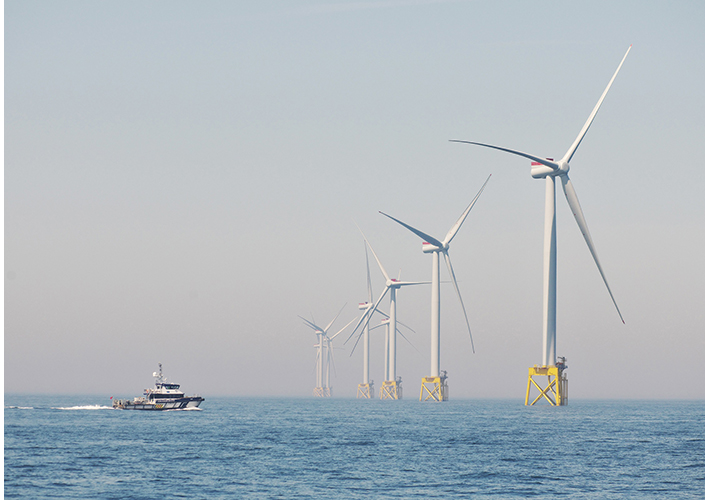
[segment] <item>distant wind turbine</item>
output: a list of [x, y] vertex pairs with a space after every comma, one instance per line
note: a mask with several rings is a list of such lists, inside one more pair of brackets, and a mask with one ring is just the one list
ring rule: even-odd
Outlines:
[[[370, 345], [370, 331], [369, 320], [364, 323], [363, 334], [363, 382], [358, 385], [357, 398], [365, 398], [369, 399], [373, 398], [373, 385], [370, 379], [369, 365]], [[367, 288], [368, 298], [367, 302], [359, 303], [359, 309], [364, 311], [363, 316], [368, 315], [370, 310], [374, 308], [372, 293], [372, 289], [368, 254], [367, 245], [365, 242], [366, 269], [367, 273]], [[352, 348], [354, 352], [355, 347]]]
[[[596, 105], [576, 138], [561, 160], [557, 161], [511, 149], [478, 142], [455, 140], [450, 141], [482, 146], [503, 151], [532, 160], [531, 174], [533, 178], [546, 180], [544, 238], [543, 252], [544, 256], [543, 307], [543, 367], [556, 367], [556, 303], [557, 299], [556, 288], [557, 261], [556, 246], [556, 186], [555, 179], [559, 177], [569, 206], [579, 227], [622, 323], [624, 321], [603, 271], [577, 196], [568, 175], [572, 158], [591, 125], [632, 46], [630, 46]], [[559, 397], [563, 388], [558, 384], [557, 399], [556, 404], [566, 404], [566, 398]], [[546, 394], [551, 386], [549, 384], [547, 390], [541, 390], [543, 395], [553, 404]], [[565, 367], [563, 359], [559, 366], [561, 371]], [[528, 394], [530, 385], [531, 370], [528, 385]]]
[[332, 345], [332, 341], [355, 321], [355, 318], [332, 336], [327, 335], [329, 330], [340, 314], [345, 306], [344, 305], [333, 320], [324, 328], [319, 327], [316, 323], [299, 316], [298, 317], [303, 320], [305, 324], [315, 331], [317, 338], [317, 344], [314, 346], [317, 350], [316, 379], [316, 386], [313, 392], [314, 396], [319, 397], [330, 397], [332, 392], [330, 381], [330, 367], [334, 365]]
[[460, 301], [466, 322], [473, 352], [475, 352], [471, 329], [461, 294], [455, 276], [448, 250], [451, 243], [478, 199], [490, 178], [490, 174], [481, 188], [467, 208], [447, 233], [443, 242], [383, 212], [379, 212], [406, 228], [424, 240], [423, 247], [423, 253], [432, 253], [433, 257], [432, 276], [431, 323], [431, 354], [430, 377], [424, 379], [422, 389], [428, 383], [436, 383], [434, 392], [430, 394], [433, 399], [440, 401], [447, 399], [443, 392], [445, 380], [441, 380], [440, 359], [440, 254], [443, 254], [448, 270]]
[[[401, 395], [400, 381], [396, 378], [396, 331], [397, 319], [396, 310], [397, 290], [404, 286], [427, 284], [430, 282], [404, 282], [394, 278], [390, 278], [366, 237], [363, 235], [366, 243], [373, 255], [386, 281], [384, 289], [378, 299], [371, 308], [367, 309], [360, 318], [353, 331], [346, 341], [347, 342], [363, 325], [367, 325], [380, 303], [389, 291], [390, 297], [390, 310], [389, 319], [387, 322], [387, 338], [386, 379], [381, 390], [381, 399], [399, 399]], [[356, 341], [356, 345], [363, 333], [361, 332]]]

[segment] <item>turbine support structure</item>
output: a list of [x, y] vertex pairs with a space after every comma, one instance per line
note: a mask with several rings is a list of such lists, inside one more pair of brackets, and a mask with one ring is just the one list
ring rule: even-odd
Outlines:
[[358, 385], [357, 392], [357, 399], [374, 399], [374, 385], [373, 381], [369, 381], [369, 383], [362, 383]]
[[380, 391], [380, 400], [397, 400], [402, 399], [403, 395], [403, 386], [401, 377], [397, 377], [397, 380], [388, 380], [383, 382]]
[[544, 231], [543, 254], [543, 360], [543, 366], [553, 366], [556, 358], [556, 330], [557, 278], [557, 249], [556, 226], [556, 181], [554, 176], [546, 176], [545, 181], [546, 185]]
[[326, 398], [330, 398], [331, 396], [331, 388], [329, 387], [316, 387], [313, 391], [313, 396], [315, 397]]
[[[529, 368], [525, 405], [533, 405], [544, 398], [551, 406], [566, 406], [568, 403], [568, 380], [564, 371], [567, 367], [566, 362], [566, 358], [560, 357], [558, 362], [554, 365], [549, 365], [541, 366], [535, 365]], [[540, 392], [531, 403], [530, 400], [530, 392], [533, 385]], [[547, 377], [547, 382], [544, 388], [533, 378], [536, 377]], [[545, 384], [544, 378], [542, 384]]]
[[447, 381], [447, 371], [442, 371], [439, 377], [423, 377], [422, 382], [419, 401], [433, 401], [437, 402], [448, 401], [449, 397], [449, 389]]

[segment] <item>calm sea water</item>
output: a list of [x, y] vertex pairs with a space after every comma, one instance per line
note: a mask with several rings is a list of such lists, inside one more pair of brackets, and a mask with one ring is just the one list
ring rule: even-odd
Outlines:
[[704, 498], [704, 402], [571, 401], [569, 407], [523, 406], [520, 400], [463, 400], [431, 405], [414, 401], [208, 398], [197, 411], [147, 412], [112, 410], [102, 398], [5, 395], [4, 424], [4, 492], [6, 498], [137, 499], [176, 498], [497, 498], [575, 498], [594, 499], [673, 498]]

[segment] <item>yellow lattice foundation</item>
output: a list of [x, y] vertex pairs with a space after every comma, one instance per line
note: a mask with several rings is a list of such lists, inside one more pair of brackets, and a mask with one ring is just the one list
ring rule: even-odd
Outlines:
[[[552, 406], [566, 406], [568, 399], [568, 381], [566, 376], [563, 372], [564, 369], [557, 366], [536, 366], [530, 367], [529, 371], [526, 396], [525, 401], [525, 405], [533, 405], [543, 398]], [[539, 395], [529, 404], [531, 386], [533, 386], [539, 391]], [[547, 377], [547, 382], [542, 382], [544, 388], [532, 377]]]
[[402, 399], [402, 383], [400, 378], [396, 381], [384, 381], [380, 390], [380, 399], [384, 400], [389, 399], [395, 400]]
[[358, 385], [357, 394], [357, 398], [359, 399], [363, 398], [368, 399], [372, 399], [374, 396], [374, 388], [372, 383], [366, 384], [362, 383]]
[[420, 401], [426, 401], [430, 400], [439, 402], [448, 400], [448, 385], [446, 381], [446, 377], [423, 377], [420, 392]]
[[327, 398], [331, 397], [331, 388], [327, 387], [315, 387], [313, 391], [313, 396], [316, 397]]

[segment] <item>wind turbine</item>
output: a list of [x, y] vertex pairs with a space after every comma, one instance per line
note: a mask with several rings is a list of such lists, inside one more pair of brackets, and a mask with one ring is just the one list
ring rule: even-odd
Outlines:
[[[476, 142], [457, 140], [450, 141], [478, 145], [503, 151], [527, 158], [532, 160], [531, 174], [533, 178], [544, 179], [546, 184], [543, 261], [543, 358], [541, 367], [536, 366], [529, 369], [528, 386], [526, 401], [527, 406], [531, 382], [537, 386], [541, 393], [532, 404], [544, 396], [551, 405], [564, 405], [567, 401], [567, 378], [560, 378], [565, 367], [565, 358], [561, 358], [561, 363], [556, 363], [556, 303], [557, 299], [556, 286], [557, 263], [556, 240], [556, 184], [555, 179], [559, 178], [569, 206], [585, 240], [622, 323], [624, 321], [603, 271], [580, 205], [577, 195], [569, 178], [570, 162], [593, 121], [630, 50], [630, 46], [603, 93], [580, 132], [561, 160], [557, 161], [507, 148]], [[532, 379], [533, 375], [548, 375], [548, 385], [544, 390]], [[548, 391], [554, 393], [556, 400], [553, 402], [548, 395]]]
[[332, 336], [327, 335], [329, 330], [340, 314], [345, 306], [343, 306], [336, 316], [325, 328], [321, 328], [317, 324], [302, 317], [298, 316], [308, 326], [315, 331], [317, 338], [317, 344], [313, 346], [317, 349], [316, 374], [316, 386], [312, 394], [317, 397], [330, 397], [332, 390], [330, 383], [330, 368], [332, 363], [334, 366], [332, 347], [332, 341], [349, 326], [355, 319], [352, 320], [340, 330]]
[[[385, 369], [386, 377], [380, 392], [381, 399], [401, 399], [402, 393], [401, 380], [396, 377], [396, 326], [397, 322], [396, 307], [397, 290], [404, 286], [426, 284], [430, 282], [404, 282], [394, 278], [390, 278], [366, 237], [362, 234], [366, 244], [373, 255], [386, 281], [384, 289], [376, 302], [364, 312], [353, 331], [346, 342], [356, 333], [364, 321], [364, 328], [368, 327], [367, 325], [380, 303], [389, 291], [390, 297], [390, 312], [387, 324], [387, 333]], [[356, 346], [365, 330], [357, 337]]]
[[431, 323], [431, 353], [430, 376], [422, 378], [422, 386], [420, 392], [420, 401], [425, 390], [427, 391], [427, 400], [443, 401], [448, 399], [448, 386], [446, 382], [446, 375], [440, 371], [440, 254], [443, 254], [449, 273], [460, 301], [466, 322], [473, 352], [475, 352], [470, 326], [459, 288], [455, 276], [448, 251], [450, 243], [456, 235], [481, 194], [490, 178], [490, 174], [479, 191], [463, 213], [447, 233], [443, 242], [383, 212], [379, 212], [403, 226], [424, 240], [423, 247], [423, 253], [432, 253], [433, 257], [432, 276]]
[[[375, 329], [387, 325], [384, 319], [382, 324], [370, 329], [370, 320], [364, 322], [362, 338], [363, 342], [363, 382], [358, 385], [357, 396], [358, 399], [362, 398], [371, 399], [374, 397], [374, 391], [373, 382], [370, 378], [369, 362], [370, 354], [370, 332]], [[368, 254], [367, 243], [364, 241], [365, 247], [367, 277], [367, 286], [368, 300], [363, 303], [359, 303], [358, 307], [363, 313], [363, 318], [372, 310], [379, 313], [384, 316], [386, 316], [381, 310], [374, 310], [371, 279]], [[387, 366], [388, 360], [388, 338], [386, 337], [385, 355], [386, 359], [385, 366]], [[357, 346], [356, 342], [351, 353], [352, 354]], [[387, 368], [385, 368], [385, 378], [387, 378]]]
[[[370, 315], [368, 320], [364, 322], [363, 333], [358, 339], [362, 338], [363, 342], [363, 383], [358, 385], [357, 396], [358, 399], [363, 398], [370, 399], [374, 397], [374, 391], [373, 382], [370, 378], [369, 366], [370, 342], [370, 333], [376, 329], [382, 327], [389, 327], [390, 318], [378, 309], [374, 311], [384, 316], [380, 324], [372, 328], [369, 326], [373, 315]], [[365, 243], [365, 248], [367, 275], [368, 301], [359, 304], [359, 309], [364, 311], [363, 319], [375, 305], [372, 301], [372, 289], [370, 276], [369, 261], [367, 253], [367, 243]], [[388, 376], [389, 354], [389, 337], [385, 335], [385, 367], [384, 376], [386, 380]], [[408, 343], [412, 344], [397, 327], [397, 331]], [[402, 322], [398, 321], [399, 324], [413, 331], [412, 329]], [[351, 352], [351, 356], [357, 346], [357, 341], [356, 341]]]
[[[369, 367], [370, 339], [370, 333], [369, 320], [364, 324], [363, 337], [363, 382], [358, 385], [357, 398], [361, 398], [372, 399], [374, 395], [374, 390], [372, 381], [370, 380]], [[373, 302], [371, 280], [367, 247], [366, 243], [365, 249], [367, 276], [367, 283], [368, 301], [359, 304], [359, 309], [364, 311], [363, 316], [369, 313], [370, 309], [374, 306]]]

